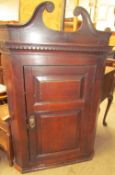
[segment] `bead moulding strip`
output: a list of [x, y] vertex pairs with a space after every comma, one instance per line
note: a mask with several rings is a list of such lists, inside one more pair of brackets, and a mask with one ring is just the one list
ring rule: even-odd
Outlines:
[[110, 50], [110, 46], [106, 46], [106, 47], [104, 46], [100, 47], [102, 46], [97, 47], [93, 46], [91, 47], [87, 46], [69, 45], [71, 44], [67, 45], [53, 45], [49, 44], [51, 45], [47, 44], [49, 45], [45, 44], [27, 44], [23, 43], [25, 44], [21, 43], [10, 43], [6, 42], [8, 43], [1, 43], [1, 46], [0, 46], [2, 50], [6, 51], [9, 50], [23, 50], [38, 51], [66, 51], [71, 52], [69, 51], [82, 52], [84, 53], [89, 52], [95, 52], [104, 53], [108, 51], [109, 48]]

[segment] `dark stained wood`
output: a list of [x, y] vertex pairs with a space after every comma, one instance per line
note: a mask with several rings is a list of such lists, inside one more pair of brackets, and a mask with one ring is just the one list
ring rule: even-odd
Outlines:
[[[113, 67], [115, 67], [115, 58], [108, 58], [106, 62], [106, 66]], [[113, 54], [115, 55], [115, 53]], [[114, 56], [114, 57], [115, 57], [115, 56]]]
[[[115, 67], [106, 66], [104, 76], [102, 87], [102, 89], [101, 102], [107, 98], [108, 101], [107, 108], [106, 108], [103, 120], [103, 125], [106, 126], [107, 126], [106, 119], [108, 112], [112, 103], [113, 98], [113, 94], [115, 87]], [[108, 65], [108, 60], [107, 63]], [[109, 64], [110, 66], [110, 61]]]
[[49, 2], [44, 2], [36, 9], [34, 15], [27, 24], [20, 26], [16, 26], [9, 25], [0, 27], [0, 35], [2, 55], [5, 69], [5, 77], [8, 90], [9, 107], [10, 111], [12, 133], [15, 156], [15, 165], [20, 171], [24, 172], [33, 171], [39, 169], [73, 163], [88, 160], [92, 158], [94, 151], [94, 146], [96, 126], [98, 106], [99, 106], [102, 80], [106, 55], [111, 49], [108, 45], [109, 38], [111, 33], [96, 31], [93, 27], [87, 11], [80, 7], [75, 10], [74, 14], [77, 15], [82, 14], [83, 22], [80, 28], [77, 32], [73, 32], [68, 33], [61, 31], [60, 32], [51, 30], [45, 27], [42, 19], [44, 10], [47, 9], [50, 13], [53, 9], [53, 4]]

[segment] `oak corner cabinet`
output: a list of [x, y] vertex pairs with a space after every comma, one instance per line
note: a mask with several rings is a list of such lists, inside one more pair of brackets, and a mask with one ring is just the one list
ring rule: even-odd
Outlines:
[[75, 9], [74, 14], [77, 15], [81, 14], [83, 21], [79, 31], [73, 32], [55, 31], [47, 28], [44, 24], [42, 20], [43, 13], [45, 9], [49, 12], [53, 11], [53, 6], [51, 2], [44, 2], [35, 11], [33, 16], [28, 23], [20, 26], [10, 25], [0, 26], [0, 45], [2, 54], [3, 64], [5, 71], [5, 77], [7, 88], [9, 107], [11, 118], [11, 126], [15, 158], [14, 163], [17, 168], [22, 172], [27, 172], [50, 167], [88, 160], [92, 158], [94, 151], [94, 146], [96, 127], [97, 114], [99, 102], [106, 55], [112, 49], [108, 45], [108, 41], [111, 33], [97, 31], [94, 29], [88, 14], [85, 9], [78, 7]]

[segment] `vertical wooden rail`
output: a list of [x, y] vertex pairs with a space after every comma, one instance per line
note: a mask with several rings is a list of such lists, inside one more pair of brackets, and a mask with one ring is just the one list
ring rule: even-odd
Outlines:
[[66, 5], [66, 0], [63, 0], [62, 5], [62, 16], [61, 21], [60, 30], [64, 30], [64, 21], [65, 15], [65, 11], [66, 7], [65, 9]]
[[98, 0], [95, 0], [94, 9], [94, 16], [93, 17], [94, 27], [96, 27], [97, 17], [97, 12], [98, 4]]
[[[73, 31], [76, 31], [77, 30], [78, 18], [74, 16], [73, 21]], [[75, 0], [75, 2], [74, 6], [77, 7], [75, 6], [79, 5], [79, 0]]]

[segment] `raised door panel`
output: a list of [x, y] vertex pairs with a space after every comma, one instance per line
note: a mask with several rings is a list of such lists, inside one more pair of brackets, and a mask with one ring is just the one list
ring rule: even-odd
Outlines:
[[79, 143], [80, 127], [79, 129], [80, 123], [80, 112], [78, 111], [74, 111], [76, 112], [63, 112], [65, 113], [60, 112], [58, 115], [58, 113], [50, 114], [42, 114], [38, 116], [40, 117], [39, 126], [40, 128], [38, 136], [39, 144], [39, 149], [40, 154], [49, 153], [53, 153], [67, 150], [71, 149], [75, 149], [78, 147], [79, 149]]
[[66, 156], [74, 158], [76, 155], [80, 155], [81, 151], [81, 145], [85, 140], [83, 137], [84, 133], [82, 132], [84, 112], [86, 109], [86, 99], [90, 98], [91, 93], [90, 91], [94, 84], [95, 74], [95, 66], [90, 67], [86, 66], [82, 67], [83, 66], [24, 66], [25, 81], [25, 85], [27, 106], [27, 110], [28, 122], [32, 115], [36, 123], [34, 128], [30, 128], [28, 133], [29, 139], [30, 161], [34, 161], [41, 160], [44, 162], [48, 159], [54, 163], [55, 163], [59, 160], [55, 158], [59, 155], [63, 155], [63, 159], [60, 161], [64, 161]]

